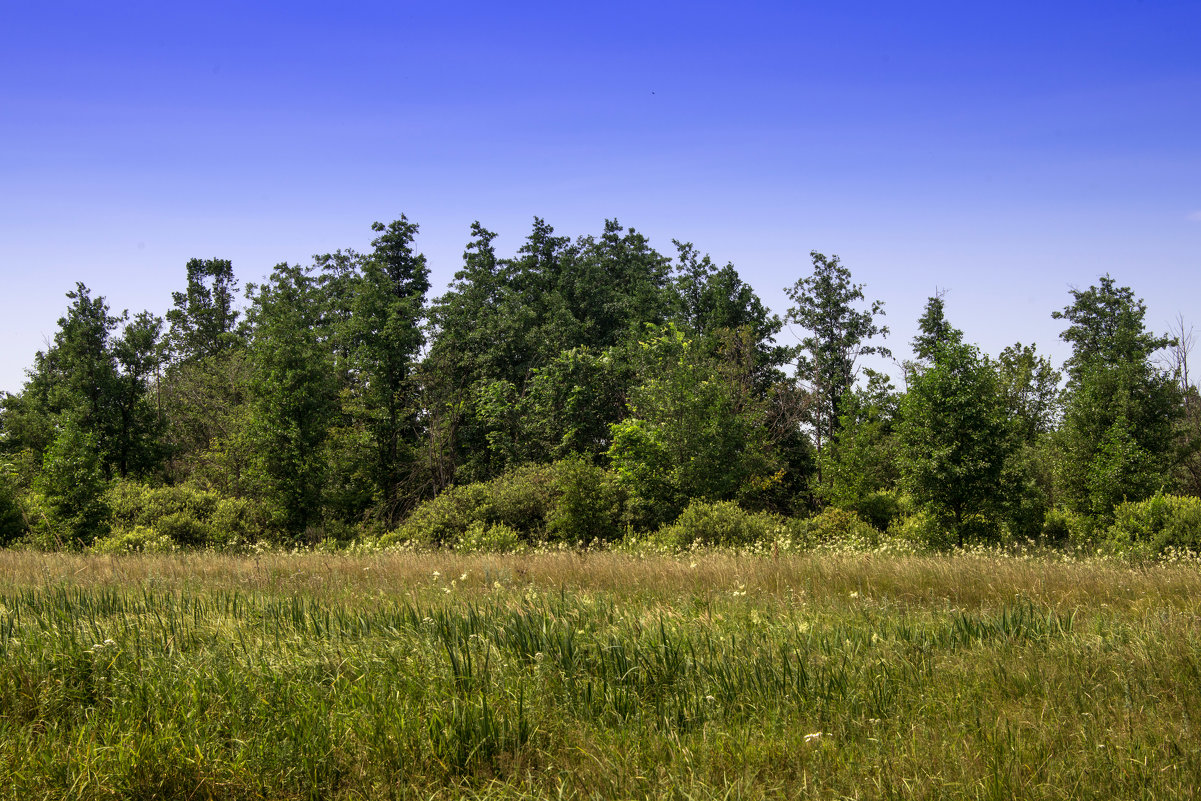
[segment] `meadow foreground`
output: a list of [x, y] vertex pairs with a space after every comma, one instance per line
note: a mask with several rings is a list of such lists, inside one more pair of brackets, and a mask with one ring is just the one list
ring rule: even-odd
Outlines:
[[791, 555], [779, 558], [721, 553], [661, 556], [609, 552], [484, 555], [401, 551], [363, 556], [321, 554], [90, 556], [0, 551], [0, 798], [362, 798], [425, 797], [708, 798], [1189, 798], [1201, 778], [1201, 573], [1194, 564], [1130, 567], [1115, 561], [1060, 561], [999, 556]]

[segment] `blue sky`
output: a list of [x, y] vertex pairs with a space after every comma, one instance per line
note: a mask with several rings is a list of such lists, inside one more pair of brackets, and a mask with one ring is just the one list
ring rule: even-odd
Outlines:
[[774, 310], [786, 310], [784, 288], [809, 272], [809, 250], [838, 254], [870, 296], [885, 300], [892, 347], [903, 358], [925, 298], [945, 288], [949, 319], [991, 354], [1013, 341], [1034, 342], [1060, 360], [1066, 354], [1050, 314], [1107, 271], [1147, 300], [1149, 324], [1162, 332], [1178, 314], [1201, 329], [1201, 2], [1101, 1], [1084, 3], [531, 3], [187, 4], [5, 3], [0, 60], [0, 390], [17, 391], [35, 352], [53, 335], [75, 281], [83, 281], [118, 309], [166, 311], [190, 257], [229, 257], [243, 283], [260, 279], [279, 261], [307, 262], [314, 253], [369, 245], [371, 222], [407, 215], [422, 226], [417, 246], [429, 256], [435, 295], [451, 280], [473, 219], [500, 233], [501, 252], [516, 250], [537, 214], [563, 234], [595, 233], [612, 217], [647, 234], [663, 253], [676, 237], [735, 265]]

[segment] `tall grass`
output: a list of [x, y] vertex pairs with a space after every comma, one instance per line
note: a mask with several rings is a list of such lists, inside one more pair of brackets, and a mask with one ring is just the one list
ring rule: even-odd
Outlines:
[[942, 557], [692, 555], [680, 558], [609, 553], [532, 554], [520, 557], [400, 552], [367, 557], [307, 554], [104, 557], [0, 552], [0, 798], [811, 797], [1045, 798], [1192, 797], [1201, 780], [1201, 573], [1189, 566], [1124, 567], [1112, 562], [1054, 562], [983, 555]]

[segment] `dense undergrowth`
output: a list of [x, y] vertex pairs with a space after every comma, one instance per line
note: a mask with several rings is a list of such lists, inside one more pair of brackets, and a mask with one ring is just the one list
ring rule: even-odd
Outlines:
[[[804, 518], [747, 509], [732, 501], [691, 501], [675, 519], [655, 529], [636, 528], [628, 515], [627, 496], [613, 472], [578, 459], [543, 465], [527, 465], [491, 481], [453, 486], [416, 508], [398, 528], [386, 528], [377, 523], [348, 524], [336, 522], [309, 529], [301, 539], [285, 534], [264, 504], [186, 485], [157, 487], [135, 482], [113, 482], [102, 497], [104, 524], [90, 541], [67, 540], [35, 492], [8, 498], [5, 519], [12, 532], [6, 543], [47, 549], [80, 548], [94, 553], [167, 552], [183, 548], [207, 548], [234, 552], [301, 547], [376, 549], [393, 547], [446, 548], [464, 552], [504, 552], [546, 547], [612, 547], [669, 551], [714, 547], [800, 552], [816, 549], [852, 551], [941, 552], [957, 546], [949, 527], [898, 493], [876, 492], [850, 509], [832, 506]], [[1084, 516], [1061, 509], [1050, 509], [1036, 527], [1018, 530], [985, 519], [974, 524], [981, 534], [964, 545], [1103, 553], [1143, 560], [1201, 552], [1201, 498], [1158, 494], [1145, 500], [1120, 504], [1109, 518]]]

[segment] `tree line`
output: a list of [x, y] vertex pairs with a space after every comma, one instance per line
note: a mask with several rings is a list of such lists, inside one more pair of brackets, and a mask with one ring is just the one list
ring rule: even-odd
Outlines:
[[[731, 263], [720, 267], [689, 243], [674, 241], [671, 255], [658, 252], [642, 234], [607, 220], [600, 235], [560, 236], [541, 218], [511, 258], [496, 254], [495, 233], [475, 222], [452, 285], [431, 299], [428, 264], [414, 247], [419, 225], [404, 218], [374, 225], [370, 251], [340, 250], [314, 257], [311, 265], [278, 264], [266, 279], [241, 289], [228, 259], [192, 259], [167, 316], [116, 314], [82, 282], [73, 290], [52, 342], [35, 356], [23, 389], [0, 403], [0, 540], [83, 546], [107, 535], [122, 518], [120, 499], [180, 487], [254, 513], [260, 534], [288, 544], [392, 530], [447, 488], [492, 483], [532, 465], [574, 465], [617, 491], [621, 533], [651, 531], [674, 522], [692, 502], [732, 502], [747, 510], [802, 518], [828, 506], [853, 512], [880, 529], [919, 519], [928, 539], [950, 544], [1041, 536], [1068, 518], [1085, 527], [1108, 525], [1121, 504], [1165, 494], [1201, 495], [1201, 403], [1187, 371], [1191, 337], [1182, 324], [1172, 337], [1147, 330], [1142, 300], [1108, 276], [1070, 296], [1055, 316], [1073, 353], [1059, 368], [1031, 344], [1014, 343], [994, 358], [980, 351], [947, 318], [942, 294], [930, 297], [902, 369], [903, 387], [861, 363], [866, 355], [891, 358], [883, 302], [868, 299], [840, 258], [812, 252], [810, 270], [787, 290], [792, 305], [782, 318], [768, 310]], [[777, 341], [785, 321], [805, 331], [794, 347]]]

